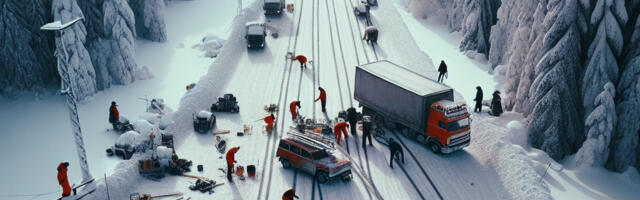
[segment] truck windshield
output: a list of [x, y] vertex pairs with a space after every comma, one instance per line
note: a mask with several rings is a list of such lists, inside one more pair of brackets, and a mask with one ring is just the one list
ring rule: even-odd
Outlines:
[[317, 151], [313, 153], [313, 159], [320, 160], [318, 159], [322, 159], [328, 157], [328, 153], [326, 151], [322, 150], [318, 151]]
[[455, 131], [460, 129], [465, 128], [470, 125], [468, 117], [460, 120], [451, 122], [448, 123], [448, 131]]
[[278, 2], [265, 2], [264, 6], [266, 7], [264, 8], [273, 9], [278, 9], [280, 7], [280, 3]]

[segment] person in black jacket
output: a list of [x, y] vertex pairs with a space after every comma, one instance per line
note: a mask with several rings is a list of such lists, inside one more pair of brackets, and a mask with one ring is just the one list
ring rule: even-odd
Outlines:
[[441, 82], [442, 83], [445, 77], [445, 74], [449, 71], [447, 70], [447, 66], [444, 61], [445, 60], [442, 60], [439, 66], [438, 70], [439, 74], [438, 78], [438, 82]]
[[399, 143], [397, 142], [392, 138], [390, 138], [389, 141], [389, 146], [391, 154], [390, 157], [390, 167], [393, 168], [393, 163], [394, 157], [400, 156], [401, 154], [401, 160], [404, 165], [404, 155], [403, 150]]
[[490, 114], [494, 116], [499, 116], [503, 113], [503, 109], [502, 109], [500, 93], [499, 91], [495, 91], [493, 94], [493, 98], [491, 102], [491, 109]]
[[474, 110], [474, 112], [482, 112], [482, 106], [483, 96], [483, 92], [480, 86], [478, 86], [476, 87], [477, 91], [476, 96], [474, 100], [476, 102]]
[[363, 129], [362, 144], [363, 150], [366, 146], [366, 139], [368, 138], [370, 146], [374, 146], [372, 144], [372, 139], [371, 132], [373, 131], [372, 126], [371, 119], [370, 121], [370, 116], [367, 116], [363, 117]]
[[355, 108], [351, 107], [347, 109], [347, 119], [346, 119], [350, 126], [350, 128], [352, 135], [357, 135], [356, 132], [357, 114], [357, 112]]

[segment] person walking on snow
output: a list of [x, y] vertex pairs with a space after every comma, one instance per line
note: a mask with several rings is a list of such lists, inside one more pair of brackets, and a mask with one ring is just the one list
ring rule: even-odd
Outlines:
[[404, 153], [402, 148], [398, 142], [397, 142], [392, 138], [390, 138], [389, 141], [390, 157], [390, 167], [393, 168], [393, 163], [394, 157], [399, 157], [401, 154], [401, 160], [403, 164], [405, 163], [404, 160]]
[[346, 117], [351, 129], [350, 129], [352, 134], [356, 133], [357, 114], [357, 112], [355, 108], [351, 107], [347, 109], [347, 117]]
[[475, 105], [474, 112], [482, 112], [482, 106], [483, 96], [483, 92], [480, 86], [478, 86], [476, 87], [477, 91], [476, 96], [474, 100], [476, 102]]
[[494, 116], [499, 116], [503, 113], [503, 109], [502, 109], [500, 93], [499, 91], [495, 91], [493, 94], [493, 97], [491, 103], [491, 107], [490, 114]]
[[350, 125], [343, 121], [339, 122], [334, 126], [334, 135], [336, 139], [337, 144], [340, 145], [341, 135], [344, 135], [345, 139], [346, 140], [349, 135], [348, 134], [347, 129], [349, 126]]
[[371, 147], [372, 146], [372, 138], [371, 133], [373, 129], [372, 128], [372, 124], [369, 116], [365, 116], [363, 120], [363, 130], [362, 143], [362, 147], [365, 148], [366, 146], [366, 139], [368, 138]]
[[241, 148], [239, 147], [232, 147], [226, 154], [226, 159], [228, 167], [227, 170], [227, 178], [229, 182], [232, 182], [232, 174], [234, 167], [234, 163], [236, 163], [235, 157], [235, 153]]
[[304, 69], [308, 68], [307, 67], [306, 62], [307, 64], [307, 58], [303, 55], [298, 55], [294, 57], [293, 56], [292, 60], [297, 60], [300, 64], [301, 70]]
[[296, 194], [295, 196], [295, 190], [296, 189], [292, 188], [288, 190], [283, 194], [282, 199], [283, 200], [293, 200], [294, 198], [298, 199], [299, 198]]
[[325, 90], [321, 87], [318, 87], [318, 88], [320, 92], [319, 97], [315, 99], [316, 103], [319, 99], [321, 101], [322, 111], [326, 113], [326, 94]]
[[112, 101], [109, 110], [109, 122], [115, 126], [115, 125], [119, 120], [119, 113], [117, 107], [117, 105], [115, 101]]
[[71, 192], [71, 187], [70, 187], [67, 175], [67, 168], [69, 165], [69, 163], [67, 162], [62, 162], [58, 165], [57, 169], [58, 173], [57, 172], [57, 177], [59, 184], [62, 188], [62, 197], [70, 196]]
[[297, 117], [298, 113], [297, 111], [300, 107], [301, 109], [300, 102], [301, 101], [294, 101], [292, 102], [291, 102], [289, 106], [290, 106], [290, 111], [292, 115], [292, 119], [295, 121]]
[[438, 70], [439, 74], [438, 78], [438, 82], [442, 82], [441, 83], [444, 81], [445, 75], [448, 71], [447, 69], [447, 65], [445, 64], [444, 60], [442, 60], [439, 66]]
[[275, 119], [274, 115], [272, 114], [270, 114], [270, 115], [264, 118], [263, 121], [267, 124], [266, 129], [267, 132], [271, 132], [271, 130], [272, 130]]

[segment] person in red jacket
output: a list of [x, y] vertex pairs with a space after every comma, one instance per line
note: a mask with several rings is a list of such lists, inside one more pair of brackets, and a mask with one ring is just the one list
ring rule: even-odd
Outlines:
[[232, 147], [226, 154], [226, 160], [228, 165], [227, 172], [227, 177], [229, 182], [232, 182], [232, 174], [234, 167], [234, 163], [236, 163], [235, 158], [235, 153], [241, 148], [239, 147]]
[[275, 118], [273, 114], [270, 114], [270, 115], [264, 118], [263, 121], [267, 124], [266, 129], [267, 132], [271, 132], [272, 129], [274, 124]]
[[306, 66], [307, 58], [305, 56], [301, 55], [297, 55], [297, 56], [292, 58], [292, 60], [297, 60], [300, 64], [301, 69], [305, 69], [308, 67]]
[[290, 103], [290, 111], [292, 115], [292, 120], [293, 118], [294, 122], [297, 117], [297, 109], [301, 107], [300, 105], [300, 101], [294, 101]]
[[295, 196], [296, 200], [298, 198], [300, 198], [296, 195], [295, 194], [295, 190], [296, 189], [292, 188], [288, 190], [283, 194], [282, 199], [283, 200], [293, 200]]
[[347, 130], [349, 126], [349, 124], [343, 121], [341, 121], [334, 126], [334, 136], [336, 137], [336, 141], [339, 146], [340, 142], [342, 133], [346, 139], [349, 136]]
[[321, 102], [322, 108], [322, 112], [326, 112], [326, 94], [325, 90], [321, 87], [317, 88], [319, 89], [320, 93], [319, 97], [316, 99], [314, 100], [316, 101], [320, 100]]
[[112, 124], [114, 124], [118, 122], [119, 120], [119, 113], [117, 107], [117, 105], [115, 101], [112, 101], [111, 105], [109, 109], [109, 122]]
[[62, 162], [58, 165], [57, 170], [58, 172], [57, 177], [59, 184], [62, 188], [62, 195], [63, 197], [70, 196], [71, 192], [71, 188], [67, 177], [67, 167], [69, 166], [68, 162]]

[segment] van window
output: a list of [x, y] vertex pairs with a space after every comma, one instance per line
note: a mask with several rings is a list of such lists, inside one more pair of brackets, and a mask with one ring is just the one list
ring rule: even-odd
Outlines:
[[301, 154], [300, 152], [300, 148], [297, 147], [293, 145], [290, 146], [290, 151], [294, 153], [295, 154], [299, 155]]
[[438, 123], [438, 127], [443, 128], [441, 129], [446, 129], [446, 124], [442, 121], [439, 120]]
[[279, 147], [283, 149], [288, 151], [289, 150], [289, 146], [290, 146], [288, 143], [281, 141], [279, 145]]
[[313, 158], [317, 160], [325, 158], [329, 156], [327, 152], [324, 150], [320, 150], [313, 153]]
[[309, 152], [305, 150], [301, 150], [301, 156], [305, 158], [310, 159], [311, 157], [310, 153]]

